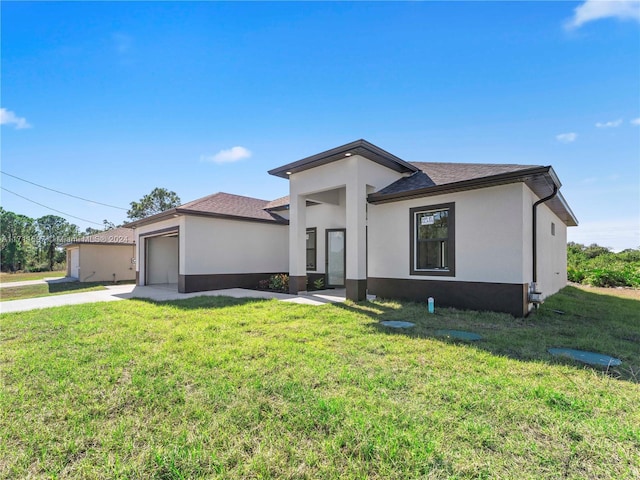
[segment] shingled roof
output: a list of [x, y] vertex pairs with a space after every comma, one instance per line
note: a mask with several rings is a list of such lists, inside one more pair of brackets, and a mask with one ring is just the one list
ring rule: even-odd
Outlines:
[[264, 210], [270, 201], [244, 196], [231, 194], [222, 192], [219, 192], [184, 204], [177, 207], [143, 219], [133, 222], [127, 225], [134, 227], [148, 223], [151, 223], [175, 215], [186, 214], [251, 221], [275, 223], [282, 223], [287, 224], [286, 220], [276, 214]]
[[[551, 166], [507, 164], [434, 163], [430, 162], [411, 162], [421, 170], [407, 177], [402, 178], [382, 189], [369, 195], [368, 201], [375, 204], [463, 191], [518, 182], [523, 182], [540, 198], [548, 196], [554, 189], [554, 184], [559, 188], [561, 184]], [[546, 203], [567, 225], [577, 225], [577, 220], [561, 193], [557, 192], [556, 196]]]
[[539, 165], [495, 164], [451, 163], [423, 162], [411, 162], [421, 170], [407, 177], [402, 178], [375, 193], [374, 196], [380, 196], [413, 192], [413, 191], [462, 182], [483, 179], [500, 175], [526, 171], [541, 168]]
[[68, 243], [67, 245], [78, 244], [110, 244], [133, 245], [135, 244], [135, 235], [133, 229], [121, 227], [85, 236], [78, 238], [73, 241]]
[[288, 206], [290, 201], [288, 195], [276, 199], [269, 202], [267, 204], [264, 208], [267, 210], [274, 210], [281, 209]]

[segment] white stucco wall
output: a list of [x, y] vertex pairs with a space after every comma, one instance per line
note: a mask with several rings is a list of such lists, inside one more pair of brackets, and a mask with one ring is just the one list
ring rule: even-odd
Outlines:
[[[567, 227], [562, 220], [553, 213], [546, 204], [542, 204], [537, 207], [537, 276], [537, 288], [545, 298], [563, 288], [567, 283], [567, 259], [566, 255], [567, 233]], [[533, 276], [532, 253], [532, 205], [540, 199], [527, 187], [523, 185], [523, 216], [525, 220], [525, 253], [524, 272], [528, 282], [532, 281]], [[551, 232], [551, 223], [555, 223], [555, 236]]]
[[[524, 276], [524, 234], [522, 212], [524, 184], [514, 184], [377, 205], [369, 205], [369, 277], [426, 280], [506, 283], [523, 283], [531, 281]], [[455, 202], [455, 277], [410, 275], [410, 243], [409, 239], [410, 225], [410, 208], [434, 205]]]
[[79, 246], [79, 280], [82, 282], [105, 282], [131, 280], [135, 280], [135, 264], [131, 261], [135, 255], [135, 245], [98, 245], [84, 244]]
[[288, 271], [288, 227], [284, 225], [193, 216], [185, 216], [184, 235], [186, 252], [185, 261], [181, 273], [188, 275], [203, 274], [271, 273]]
[[[444, 281], [464, 281], [506, 283], [531, 283], [533, 274], [532, 261], [532, 204], [539, 199], [524, 183], [517, 183], [508, 185], [379, 205], [369, 205], [369, 276], [382, 278], [429, 279]], [[409, 208], [434, 205], [455, 202], [456, 254], [456, 277], [410, 275]], [[543, 203], [538, 208], [537, 242], [538, 254], [538, 288], [545, 298], [563, 288], [567, 283], [566, 256], [567, 226]], [[551, 222], [555, 223], [555, 235], [551, 234]]]

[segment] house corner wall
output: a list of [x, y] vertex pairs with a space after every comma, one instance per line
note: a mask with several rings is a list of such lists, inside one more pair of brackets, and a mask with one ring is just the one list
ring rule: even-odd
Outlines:
[[[537, 206], [537, 232], [536, 236], [537, 252], [537, 290], [541, 292], [544, 298], [554, 294], [566, 286], [567, 282], [567, 225], [544, 203]], [[533, 217], [532, 210], [533, 204], [540, 199], [527, 187], [523, 185], [524, 192], [523, 201], [523, 218], [525, 218], [525, 239], [526, 243], [525, 256], [525, 270], [529, 283], [533, 278], [533, 243], [532, 239], [533, 231], [532, 225]]]

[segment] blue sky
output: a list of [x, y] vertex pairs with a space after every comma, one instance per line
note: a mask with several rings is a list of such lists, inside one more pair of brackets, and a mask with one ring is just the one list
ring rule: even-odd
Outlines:
[[[563, 183], [562, 191], [582, 225], [569, 231], [569, 239], [621, 249], [640, 246], [640, 2], [581, 2], [238, 3], [178, 2], [1, 3], [2, 69], [2, 170], [48, 187], [124, 208], [158, 186], [176, 191], [184, 202], [219, 191], [271, 199], [287, 194], [287, 181], [267, 175], [267, 170], [362, 137], [408, 161], [513, 163], [553, 165]], [[41, 203], [88, 220], [122, 222], [127, 213], [59, 195], [2, 175], [2, 187]], [[36, 217], [54, 212], [2, 191], [3, 208]], [[92, 224], [69, 218], [84, 229]]]

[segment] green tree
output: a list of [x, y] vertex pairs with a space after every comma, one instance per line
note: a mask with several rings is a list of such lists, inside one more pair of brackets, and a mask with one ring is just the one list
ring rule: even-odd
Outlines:
[[62, 244], [66, 243], [79, 236], [79, 230], [77, 226], [69, 223], [66, 219], [53, 215], [47, 215], [37, 219], [37, 225], [40, 238], [40, 244], [41, 250], [45, 255], [48, 262], [49, 270], [53, 270], [56, 260], [62, 260], [62, 251], [60, 247]]
[[600, 246], [596, 244], [592, 244], [584, 249], [585, 256], [588, 258], [594, 258], [611, 252], [610, 248]]
[[32, 258], [35, 252], [33, 243], [36, 237], [36, 232], [34, 220], [26, 216], [7, 211], [0, 207], [0, 217], [1, 247], [0, 260], [3, 270], [8, 271], [22, 270], [26, 267]]
[[106, 219], [103, 220], [104, 229], [105, 231], [116, 228], [116, 225], [112, 222], [111, 222]]
[[170, 209], [179, 206], [181, 202], [177, 194], [164, 188], [155, 188], [151, 193], [146, 195], [138, 202], [130, 202], [131, 207], [127, 213], [129, 220], [138, 220]]

